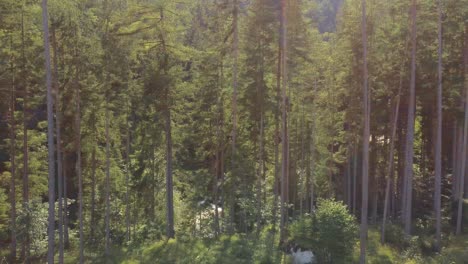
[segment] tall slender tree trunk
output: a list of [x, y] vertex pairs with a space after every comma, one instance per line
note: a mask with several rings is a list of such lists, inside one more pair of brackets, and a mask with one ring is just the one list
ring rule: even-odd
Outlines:
[[370, 152], [371, 152], [369, 163], [370, 163], [369, 167], [369, 171], [371, 171], [367, 174], [370, 174], [372, 178], [370, 179], [371, 191], [370, 190], [371, 198], [371, 213], [370, 220], [372, 225], [376, 224], [377, 205], [378, 195], [378, 166], [376, 156], [379, 156], [379, 149], [378, 149], [375, 136], [372, 135], [371, 138]]
[[281, 65], [282, 93], [282, 141], [282, 159], [281, 182], [281, 211], [280, 234], [280, 243], [285, 243], [285, 227], [287, 223], [287, 218], [288, 212], [286, 204], [288, 199], [288, 175], [289, 171], [288, 160], [289, 145], [287, 127], [287, 110], [289, 102], [287, 96], [287, 68], [286, 70], [287, 62], [287, 30], [286, 7], [286, 0], [281, 0], [280, 25], [280, 33]]
[[[215, 236], [218, 237], [220, 233], [220, 225], [218, 208], [218, 197], [219, 187], [220, 165], [220, 134], [219, 115], [216, 122], [216, 141], [215, 160], [215, 164], [213, 184], [214, 200], [213, 198], [215, 208], [214, 217], [214, 226]], [[219, 104], [218, 102], [218, 106], [219, 108]]]
[[441, 0], [438, 0], [438, 78], [437, 101], [437, 131], [436, 135], [435, 158], [435, 189], [434, 200], [436, 223], [436, 240], [435, 247], [438, 252], [441, 248], [441, 185], [442, 163], [441, 159], [442, 151], [442, 5]]
[[[218, 91], [217, 107], [216, 120], [216, 147], [215, 162], [214, 185], [214, 193], [215, 215], [215, 233], [217, 237], [221, 233], [220, 216], [218, 211], [220, 203], [221, 207], [221, 210], [223, 210], [223, 197], [222, 190], [224, 182], [223, 170], [222, 165], [222, 154], [223, 150], [222, 143], [223, 139], [221, 135], [222, 129], [222, 120], [223, 118], [221, 85], [220, 87], [222, 77], [220, 72], [218, 70], [216, 83]], [[221, 69], [222, 65], [222, 61], [221, 61], [218, 69]]]
[[460, 235], [462, 230], [462, 223], [463, 202], [464, 180], [465, 176], [466, 162], [468, 143], [468, 22], [465, 25], [465, 34], [464, 57], [464, 69], [465, 103], [464, 109], [465, 113], [464, 115], [463, 138], [463, 142], [461, 146], [462, 152], [460, 158], [460, 178], [459, 186], [460, 186], [458, 199], [458, 203], [456, 233], [458, 235]]
[[54, 264], [55, 228], [55, 154], [54, 137], [53, 132], [54, 128], [53, 107], [52, 87], [51, 66], [50, 55], [49, 34], [47, 0], [42, 0], [42, 12], [43, 34], [45, 57], [46, 78], [47, 96], [47, 100], [48, 140], [48, 197], [49, 201], [48, 218], [48, 249], [47, 262], [50, 264]]
[[276, 235], [277, 215], [278, 204], [279, 186], [278, 186], [280, 181], [279, 176], [280, 169], [279, 166], [279, 146], [280, 142], [279, 138], [280, 133], [279, 128], [280, 105], [281, 89], [281, 44], [279, 40], [278, 51], [277, 69], [276, 78], [276, 96], [275, 119], [274, 150], [274, 178], [275, 176], [273, 189], [274, 193], [274, 196], [272, 210], [273, 224], [273, 228], [274, 236]]
[[130, 205], [129, 192], [129, 188], [130, 168], [130, 127], [129, 120], [127, 120], [126, 143], [126, 154], [125, 158], [126, 166], [126, 173], [125, 180], [126, 190], [125, 197], [126, 209], [125, 213], [126, 217], [126, 240], [130, 242]]
[[[314, 143], [314, 139], [313, 135], [311, 135], [310, 150], [310, 167], [311, 171], [310, 178], [310, 211], [308, 211], [312, 214], [313, 213], [315, 209], [314, 205], [315, 189], [314, 187], [315, 183], [314, 174], [315, 166]], [[314, 132], [314, 127], [312, 124], [312, 133]]]
[[362, 0], [362, 33], [363, 55], [363, 84], [364, 118], [363, 145], [362, 186], [361, 224], [360, 229], [360, 263], [365, 264], [366, 262], [367, 236], [368, 222], [368, 184], [369, 154], [370, 119], [370, 99], [368, 85], [367, 53], [367, 32], [366, 9], [366, 0]]
[[[23, 87], [24, 94], [23, 99], [23, 207], [27, 209], [29, 208], [29, 167], [28, 132], [28, 114], [28, 84], [24, 74], [26, 74], [26, 67], [25, 44], [24, 15], [24, 5], [22, 5], [21, 14], [21, 39], [22, 59]], [[30, 253], [30, 216], [28, 212], [27, 222], [25, 228], [26, 232], [21, 254], [23, 259], [25, 263], [30, 263], [29, 257]]]
[[15, 118], [16, 98], [16, 83], [13, 64], [13, 62], [11, 66], [12, 78], [12, 85], [10, 107], [10, 130], [10, 160], [11, 164], [10, 195], [10, 230], [11, 234], [10, 255], [10, 259], [12, 263], [16, 262], [17, 248], [16, 225], [16, 166], [16, 122]]
[[[67, 175], [66, 173], [67, 171], [65, 167], [67, 162], [63, 162], [62, 168], [63, 180], [63, 188], [64, 204], [64, 208], [63, 206], [64, 212], [63, 217], [64, 223], [63, 221], [64, 227], [64, 246], [65, 248], [69, 248], [69, 231], [68, 226], [69, 221], [68, 214], [68, 207], [67, 188]], [[63, 156], [65, 156], [65, 152], [64, 151]]]
[[106, 169], [105, 192], [106, 208], [105, 213], [105, 255], [108, 257], [110, 253], [110, 147], [109, 124], [110, 119], [109, 112], [109, 96], [106, 92], [106, 99], [105, 97], [106, 102], [105, 107], [105, 126], [106, 148]]
[[395, 110], [393, 113], [393, 121], [390, 142], [389, 152], [389, 156], [386, 174], [387, 177], [386, 182], [385, 197], [384, 204], [384, 208], [381, 232], [381, 244], [385, 243], [385, 229], [388, 212], [388, 209], [390, 205], [391, 186], [393, 185], [393, 178], [394, 172], [393, 174], [394, 162], [394, 148], [399, 117], [400, 99], [403, 81], [403, 74], [404, 73], [400, 72], [400, 79], [397, 97], [396, 98]]
[[54, 68], [53, 81], [55, 88], [55, 110], [56, 122], [55, 126], [56, 132], [56, 140], [57, 168], [58, 190], [58, 215], [59, 247], [59, 264], [63, 263], [64, 259], [63, 229], [63, 205], [62, 201], [63, 193], [62, 163], [61, 135], [61, 126], [60, 93], [58, 71], [58, 57], [56, 35], [55, 26], [56, 25], [52, 24], [51, 31], [52, 35], [51, 35], [53, 55], [53, 62]]
[[352, 205], [353, 203], [352, 210], [353, 215], [356, 215], [356, 211], [357, 203], [356, 205], [357, 199], [357, 181], [358, 173], [357, 175], [358, 155], [358, 144], [357, 141], [354, 147], [353, 164], [353, 200]]
[[458, 169], [457, 171], [458, 165], [458, 161], [457, 157], [459, 144], [458, 143], [458, 126], [457, 119], [455, 119], [454, 124], [453, 132], [452, 145], [452, 201], [456, 201], [458, 196], [457, 193], [457, 186], [458, 186], [457, 182], [458, 178], [457, 175]]
[[411, 72], [410, 93], [408, 107], [407, 131], [406, 144], [405, 167], [405, 195], [404, 222], [404, 227], [406, 235], [410, 235], [411, 231], [412, 215], [412, 193], [413, 171], [414, 145], [415, 110], [415, 93], [416, 71], [416, 0], [412, 0], [411, 13], [411, 46], [412, 44], [411, 53]]
[[[258, 157], [257, 188], [257, 220], [256, 218], [257, 224], [256, 222], [257, 229], [256, 231], [258, 236], [260, 233], [261, 229], [262, 209], [261, 211], [262, 205], [262, 181], [264, 168], [263, 167], [264, 164], [263, 159], [264, 145], [263, 147], [264, 141], [264, 123], [263, 104], [259, 107], [261, 108], [260, 118], [260, 122], [259, 149]], [[260, 98], [262, 98], [263, 94], [260, 94]]]
[[[218, 190], [220, 198], [221, 215], [222, 223], [220, 227], [220, 231], [224, 233], [227, 222], [225, 218], [225, 196], [226, 196], [225, 192], [225, 188], [224, 159], [224, 115], [223, 100], [221, 92], [218, 101], [218, 106], [220, 133], [218, 140], [218, 145], [220, 153], [219, 161], [220, 163], [219, 174], [220, 172], [220, 189]], [[222, 85], [223, 81], [224, 71], [223, 60], [221, 57], [220, 64], [219, 83]]]
[[95, 229], [97, 224], [96, 221], [96, 168], [96, 152], [97, 144], [96, 135], [94, 135], [93, 150], [92, 149], [91, 160], [92, 164], [90, 165], [92, 166], [91, 171], [91, 202], [90, 223], [90, 236], [92, 244], [94, 244], [96, 239], [95, 234]]
[[348, 210], [351, 211], [352, 205], [352, 175], [351, 171], [352, 157], [351, 151], [349, 145], [348, 148], [347, 160], [346, 169], [346, 203], [348, 207]]
[[76, 114], [75, 120], [76, 132], [76, 137], [75, 135], [76, 143], [76, 153], [77, 157], [76, 164], [76, 171], [78, 179], [78, 191], [79, 213], [79, 264], [84, 263], [84, 244], [83, 221], [83, 183], [82, 179], [81, 156], [81, 114], [80, 103], [81, 105], [80, 96], [80, 89], [78, 81], [79, 70], [77, 65], [76, 74]]
[[[238, 44], [239, 40], [238, 33], [238, 0], [234, 0], [233, 15], [233, 80], [232, 108], [232, 146], [231, 169], [231, 177], [235, 183], [236, 172], [237, 172], [236, 167], [236, 150], [237, 116], [237, 104], [238, 68]], [[234, 230], [235, 212], [235, 184], [233, 184], [232, 187], [230, 201], [230, 217], [229, 232], [231, 235]]]
[[171, 112], [169, 102], [169, 91], [166, 91], [166, 102], [167, 106], [166, 111], [166, 160], [167, 158], [166, 167], [166, 182], [167, 216], [167, 238], [174, 238], [175, 233], [174, 228], [174, 217], [173, 194], [173, 186], [172, 163], [172, 146], [171, 123]]

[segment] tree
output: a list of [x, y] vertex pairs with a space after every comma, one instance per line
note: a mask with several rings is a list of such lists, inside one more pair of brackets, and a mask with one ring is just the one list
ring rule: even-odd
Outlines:
[[368, 86], [367, 52], [367, 31], [366, 8], [366, 0], [362, 0], [362, 34], [363, 56], [363, 106], [364, 110], [363, 113], [364, 117], [363, 124], [364, 122], [363, 141], [363, 152], [362, 175], [362, 196], [361, 215], [360, 238], [360, 263], [365, 264], [366, 262], [367, 234], [368, 224], [367, 225], [368, 217], [368, 181], [369, 159], [369, 150], [370, 128], [370, 98]]
[[54, 139], [53, 132], [54, 128], [53, 109], [52, 86], [50, 54], [48, 18], [47, 4], [47, 0], [42, 0], [42, 13], [43, 35], [45, 54], [46, 81], [47, 93], [47, 116], [48, 126], [47, 130], [48, 146], [48, 175], [49, 179], [48, 190], [49, 207], [48, 212], [48, 249], [47, 262], [50, 264], [54, 263], [55, 225], [55, 168]]
[[13, 72], [13, 62], [11, 67], [12, 75], [12, 85], [10, 103], [9, 110], [10, 108], [10, 157], [11, 161], [10, 168], [11, 173], [10, 186], [10, 223], [11, 233], [10, 256], [10, 260], [15, 263], [16, 260], [16, 252], [17, 248], [16, 233], [16, 184], [16, 138], [15, 134], [16, 134], [15, 128], [16, 126], [15, 115], [16, 97], [15, 76]]
[[461, 149], [460, 164], [460, 181], [457, 183], [459, 184], [457, 216], [456, 229], [456, 234], [460, 236], [462, 229], [462, 221], [464, 184], [465, 178], [466, 163], [468, 138], [468, 24], [465, 24], [465, 39], [463, 57], [464, 55], [464, 84], [465, 102], [463, 129]]
[[437, 251], [440, 251], [441, 247], [441, 185], [442, 163], [441, 159], [442, 145], [442, 5], [441, 0], [438, 0], [438, 77], [437, 100], [437, 130], [435, 152], [435, 189], [434, 200], [436, 220], [436, 242], [435, 246]]
[[55, 93], [55, 112], [56, 120], [55, 118], [56, 144], [57, 165], [58, 191], [58, 215], [59, 219], [58, 223], [59, 239], [59, 263], [63, 263], [64, 259], [63, 227], [63, 206], [62, 202], [63, 194], [63, 181], [62, 174], [63, 170], [62, 165], [62, 159], [61, 136], [61, 115], [60, 92], [58, 70], [58, 56], [56, 34], [56, 27], [55, 23], [52, 23], [52, 29], [51, 27], [52, 34], [51, 39], [52, 37], [53, 62], [54, 68], [53, 80]]
[[[28, 148], [28, 96], [28, 83], [23, 79], [23, 93], [24, 91], [23, 100], [23, 206], [28, 208], [29, 198], [29, 175], [28, 169], [29, 165]], [[22, 77], [24, 78], [26, 71], [26, 63], [25, 46], [24, 9], [24, 5], [22, 5], [21, 12], [21, 38], [22, 72]], [[22, 251], [22, 255], [26, 263], [29, 263], [30, 242], [29, 233], [29, 225], [26, 229], [26, 236]]]
[[80, 89], [78, 81], [80, 68], [76, 64], [75, 86], [76, 84], [76, 111], [75, 116], [76, 142], [76, 154], [77, 158], [76, 163], [76, 174], [78, 178], [78, 188], [79, 216], [79, 263], [84, 263], [84, 241], [83, 210], [83, 186], [81, 162], [81, 112], [80, 103], [81, 105], [80, 96]]
[[[239, 40], [238, 25], [238, 0], [233, 0], [233, 56], [232, 80], [233, 84], [232, 103], [232, 148], [231, 167], [232, 181], [235, 182], [236, 170], [236, 154], [237, 156], [236, 149], [237, 111], [237, 104], [238, 68], [238, 54], [239, 50], [238, 45]], [[234, 183], [231, 191], [230, 206], [230, 216], [229, 233], [234, 232], [235, 210], [235, 196], [236, 190]]]
[[386, 221], [388, 213], [388, 209], [390, 201], [391, 190], [391, 186], [393, 186], [393, 179], [394, 171], [393, 173], [394, 161], [394, 148], [396, 136], [399, 115], [400, 109], [400, 101], [401, 91], [403, 83], [403, 73], [400, 73], [400, 82], [398, 90], [398, 93], [396, 97], [395, 110], [393, 114], [393, 122], [391, 132], [389, 152], [389, 156], [386, 174], [387, 179], [386, 182], [385, 196], [383, 217], [381, 231], [381, 243], [385, 243], [385, 229]]
[[105, 190], [105, 199], [106, 203], [105, 216], [105, 255], [109, 257], [110, 251], [110, 145], [109, 124], [110, 120], [109, 111], [109, 97], [106, 92], [105, 101], [106, 99], [105, 106], [105, 125], [106, 155], [106, 167]]
[[404, 201], [403, 216], [405, 231], [406, 235], [410, 235], [412, 219], [412, 203], [413, 169], [414, 147], [415, 111], [415, 96], [416, 74], [416, 37], [417, 33], [416, 22], [416, 0], [412, 0], [411, 11], [411, 68], [410, 93], [408, 107], [407, 126], [406, 142], [405, 157], [404, 186], [403, 190], [404, 194]]
[[285, 228], [287, 221], [288, 210], [286, 208], [286, 204], [288, 201], [288, 195], [287, 191], [288, 187], [288, 174], [289, 170], [288, 163], [289, 150], [288, 139], [288, 130], [287, 126], [288, 122], [287, 117], [287, 110], [289, 102], [287, 96], [287, 42], [286, 38], [287, 34], [286, 7], [286, 0], [281, 0], [280, 19], [280, 37], [281, 73], [282, 87], [281, 92], [282, 102], [281, 106], [282, 116], [282, 130], [281, 134], [282, 146], [281, 181], [281, 210], [280, 233], [280, 243], [283, 243], [285, 238]]

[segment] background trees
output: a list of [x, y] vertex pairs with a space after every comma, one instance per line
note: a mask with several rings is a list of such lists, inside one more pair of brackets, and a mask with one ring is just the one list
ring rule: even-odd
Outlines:
[[[0, 232], [2, 248], [12, 247], [9, 256], [17, 261], [45, 261], [45, 239], [64, 244], [64, 259], [76, 257], [75, 246], [80, 239], [85, 262], [127, 246], [131, 248], [166, 239], [214, 238], [236, 245], [224, 234], [240, 234], [243, 243], [252, 243], [250, 235], [278, 246], [277, 226], [282, 228], [282, 247], [290, 241], [287, 224], [314, 212], [318, 197], [343, 201], [358, 220], [382, 226], [382, 237], [404, 223], [407, 231], [431, 241], [439, 240], [433, 227], [440, 227], [441, 240], [436, 246], [444, 245], [444, 237], [452, 231], [463, 231], [463, 200], [466, 195], [466, 103], [466, 20], [468, 9], [466, 0], [444, 0], [437, 4], [432, 1], [331, 1], [269, 0], [125, 1], [49, 0], [46, 4], [48, 17], [43, 22], [40, 2], [1, 0], [0, 5], [0, 124]], [[50, 83], [55, 115], [48, 111], [44, 50], [50, 53]], [[49, 227], [57, 222], [57, 232], [44, 233], [44, 208], [50, 209]], [[366, 125], [362, 116], [365, 105], [373, 111], [363, 115], [369, 120], [368, 134], [362, 133]], [[363, 80], [368, 80], [369, 99], [362, 89]], [[259, 248], [261, 252], [273, 252], [273, 247]], [[45, 49], [44, 41], [50, 41], [51, 47]], [[369, 76], [362, 76], [366, 64]], [[445, 66], [439, 70], [439, 58]], [[367, 36], [362, 38], [363, 25]], [[440, 22], [432, 18], [441, 15]]]

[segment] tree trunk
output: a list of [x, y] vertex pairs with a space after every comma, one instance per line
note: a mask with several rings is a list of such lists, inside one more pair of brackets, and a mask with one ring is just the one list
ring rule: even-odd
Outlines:
[[60, 96], [60, 92], [58, 74], [58, 57], [56, 35], [55, 29], [55, 25], [52, 25], [51, 30], [53, 57], [54, 72], [53, 77], [53, 81], [55, 88], [55, 110], [56, 122], [55, 126], [56, 132], [56, 140], [57, 144], [56, 148], [57, 160], [57, 168], [58, 190], [58, 214], [59, 248], [59, 263], [62, 264], [64, 260], [63, 228], [63, 205], [62, 201], [63, 193], [62, 163], [61, 136], [61, 128], [60, 121], [61, 123]]
[[278, 51], [277, 69], [276, 76], [276, 98], [275, 115], [275, 119], [274, 150], [274, 178], [275, 176], [274, 183], [274, 195], [272, 211], [273, 223], [273, 232], [275, 237], [276, 232], [277, 218], [278, 200], [279, 190], [278, 186], [280, 181], [279, 176], [279, 170], [280, 172], [279, 163], [279, 145], [280, 141], [279, 139], [280, 135], [279, 128], [280, 103], [281, 89], [281, 44], [279, 40]]
[[465, 107], [463, 134], [463, 142], [461, 146], [462, 150], [462, 153], [460, 157], [460, 175], [459, 180], [460, 178], [459, 187], [460, 185], [458, 200], [457, 220], [456, 231], [456, 235], [460, 235], [462, 230], [462, 219], [464, 179], [466, 166], [466, 162], [468, 138], [468, 23], [465, 26], [465, 34], [464, 57], [464, 70], [465, 102]]
[[173, 186], [172, 163], [172, 148], [171, 115], [169, 89], [167, 86], [166, 91], [166, 109], [165, 113], [166, 131], [166, 176], [166, 180], [167, 218], [167, 230], [166, 234], [168, 238], [174, 238], [175, 234], [174, 227], [174, 216], [173, 193]]
[[434, 199], [436, 223], [436, 240], [435, 247], [438, 252], [441, 248], [441, 185], [442, 163], [441, 159], [442, 151], [442, 7], [441, 0], [438, 0], [438, 78], [437, 101], [437, 131], [436, 135], [435, 158], [435, 190]]
[[126, 238], [127, 242], [130, 241], [130, 207], [129, 192], [129, 188], [130, 168], [130, 156], [129, 158], [130, 152], [130, 125], [128, 120], [127, 119], [126, 144], [126, 154], [125, 158], [126, 166], [126, 173], [125, 182], [126, 188], [125, 199], [126, 209], [125, 213], [126, 217]]
[[[28, 85], [27, 80], [24, 79], [23, 82], [24, 87], [23, 89], [24, 93], [23, 102], [23, 204], [24, 208], [29, 209], [29, 166], [28, 133], [28, 114], [27, 116], [28, 108]], [[28, 213], [27, 221], [25, 229], [26, 230], [25, 239], [22, 249], [22, 256], [25, 262], [26, 263], [30, 263], [29, 257], [30, 253], [30, 217]], [[24, 18], [24, 6], [22, 6], [21, 13], [21, 38], [22, 60], [22, 64], [23, 78], [25, 77], [26, 71], [25, 41]]]
[[411, 231], [412, 209], [412, 193], [413, 171], [414, 145], [415, 114], [415, 93], [416, 71], [416, 0], [412, 0], [411, 13], [411, 43], [412, 47], [411, 52], [411, 73], [410, 92], [408, 110], [406, 146], [405, 167], [405, 194], [404, 223], [404, 227], [406, 235], [410, 235]]
[[16, 230], [16, 166], [16, 122], [15, 118], [16, 98], [15, 76], [13, 68], [14, 67], [12, 62], [11, 69], [13, 78], [12, 79], [12, 85], [10, 107], [10, 120], [11, 124], [10, 129], [10, 157], [11, 165], [10, 194], [10, 229], [11, 234], [10, 255], [10, 259], [12, 263], [16, 262], [17, 245]]
[[[262, 209], [261, 211], [262, 205], [262, 196], [261, 198], [262, 190], [262, 178], [264, 169], [263, 166], [264, 162], [263, 161], [263, 154], [264, 148], [263, 144], [264, 132], [264, 124], [263, 105], [261, 105], [260, 121], [259, 150], [258, 157], [257, 190], [257, 220], [256, 218], [257, 224], [256, 222], [257, 228], [257, 237], [260, 233], [261, 229], [261, 223], [262, 213], [261, 215]], [[263, 94], [260, 94], [260, 98], [262, 98]]]
[[346, 203], [349, 211], [351, 211], [352, 205], [352, 198], [351, 200], [352, 194], [352, 187], [351, 189], [352, 183], [351, 164], [352, 160], [351, 151], [349, 145], [348, 148], [347, 155], [346, 174]]
[[105, 97], [106, 102], [105, 107], [105, 126], [106, 148], [106, 169], [105, 192], [106, 208], [105, 213], [105, 256], [109, 258], [110, 250], [110, 148], [109, 125], [110, 118], [109, 113], [109, 96], [106, 92], [106, 99]]
[[[214, 185], [214, 193], [215, 215], [215, 233], [217, 237], [221, 233], [220, 221], [220, 216], [218, 210], [218, 206], [220, 202], [222, 210], [224, 209], [222, 202], [223, 197], [222, 192], [220, 196], [220, 188], [222, 190], [224, 182], [222, 167], [222, 151], [223, 153], [222, 141], [223, 139], [221, 135], [222, 125], [222, 118], [223, 120], [222, 111], [222, 96], [220, 83], [221, 83], [221, 75], [218, 71], [217, 76], [217, 82], [218, 94], [217, 109], [218, 113], [216, 115], [216, 147], [215, 162]], [[218, 66], [221, 68], [222, 61]]]
[[393, 184], [393, 179], [392, 174], [393, 176], [394, 158], [394, 148], [397, 129], [399, 116], [400, 101], [400, 97], [402, 88], [403, 80], [403, 74], [404, 73], [400, 72], [400, 79], [397, 97], [396, 98], [395, 110], [393, 113], [393, 121], [390, 142], [389, 152], [389, 156], [386, 175], [387, 176], [385, 193], [384, 208], [382, 224], [381, 233], [381, 244], [385, 243], [385, 228], [388, 211], [388, 208], [390, 204], [391, 187]]
[[[310, 211], [308, 211], [312, 214], [313, 213], [315, 209], [314, 204], [315, 189], [314, 188], [315, 181], [314, 176], [315, 165], [314, 144], [313, 135], [311, 135], [310, 150], [310, 166], [311, 170], [310, 179]], [[314, 127], [312, 124], [312, 134], [314, 131], [313, 129]]]
[[96, 135], [93, 136], [96, 138], [94, 138], [92, 154], [91, 159], [92, 165], [91, 163], [92, 168], [91, 175], [91, 202], [90, 223], [90, 236], [92, 244], [94, 245], [96, 237], [95, 236], [95, 228], [97, 224], [96, 221], [96, 189], [96, 150], [97, 144]]
[[366, 10], [366, 0], [362, 0], [362, 33], [363, 55], [363, 90], [364, 120], [363, 143], [363, 152], [362, 175], [362, 196], [361, 215], [360, 238], [360, 264], [366, 264], [366, 258], [368, 219], [368, 184], [369, 154], [370, 119], [370, 98], [368, 86], [367, 52], [367, 33]]
[[75, 137], [76, 141], [76, 153], [77, 157], [76, 164], [76, 171], [78, 179], [78, 191], [79, 213], [79, 262], [80, 264], [84, 262], [84, 244], [83, 221], [83, 185], [82, 180], [81, 157], [81, 116], [80, 103], [81, 105], [80, 98], [80, 89], [78, 81], [79, 70], [77, 66], [76, 73], [76, 114], [75, 121], [76, 129], [76, 133]]
[[[64, 216], [63, 214], [64, 220], [64, 246], [65, 248], [69, 248], [69, 243], [68, 220], [68, 207], [67, 188], [67, 175], [66, 173], [67, 171], [65, 167], [66, 163], [65, 161], [62, 166], [63, 172], [62, 170], [63, 178], [63, 186], [64, 206]], [[65, 155], [65, 153], [62, 154]]]
[[286, 0], [281, 0], [280, 25], [280, 46], [282, 58], [281, 61], [282, 97], [282, 163], [281, 186], [281, 211], [280, 234], [280, 243], [284, 243], [286, 238], [285, 227], [287, 223], [287, 215], [288, 213], [286, 205], [288, 197], [288, 167], [288, 151], [289, 153], [287, 126], [287, 110], [289, 102], [287, 96], [287, 53], [287, 31], [286, 8]]
[[357, 181], [358, 173], [357, 169], [358, 161], [358, 146], [357, 141], [354, 147], [353, 168], [353, 200], [352, 205], [353, 203], [352, 210], [353, 215], [356, 215], [357, 199]]
[[[236, 172], [236, 150], [237, 116], [237, 105], [238, 67], [238, 44], [239, 40], [238, 33], [238, 0], [234, 0], [233, 15], [233, 78], [232, 110], [232, 146], [231, 169], [231, 177], [235, 183]], [[231, 192], [230, 203], [230, 217], [229, 232], [231, 235], [234, 231], [235, 209], [235, 184], [234, 182]]]
[[457, 171], [458, 165], [458, 161], [457, 157], [459, 144], [458, 146], [458, 126], [456, 118], [454, 122], [454, 127], [453, 132], [454, 130], [452, 141], [452, 201], [456, 201], [458, 196], [457, 191], [457, 186], [458, 186], [457, 182], [458, 178], [457, 176], [458, 170]]
[[47, 98], [47, 113], [48, 127], [47, 131], [48, 137], [48, 195], [49, 202], [48, 215], [48, 249], [47, 262], [50, 264], [54, 264], [55, 228], [55, 156], [54, 150], [55, 152], [53, 129], [54, 131], [53, 107], [52, 86], [50, 54], [49, 35], [48, 19], [47, 0], [42, 0], [42, 12], [43, 34], [45, 57], [46, 76]]
[[376, 157], [380, 155], [375, 136], [371, 136], [371, 150], [372, 154], [370, 157], [370, 173], [368, 173], [372, 176], [371, 181], [371, 206], [372, 204], [371, 223], [373, 225], [375, 225], [377, 220], [377, 210], [379, 190], [378, 167], [378, 162]]

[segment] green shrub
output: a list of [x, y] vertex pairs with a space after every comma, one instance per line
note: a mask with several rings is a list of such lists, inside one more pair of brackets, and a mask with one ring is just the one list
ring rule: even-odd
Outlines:
[[357, 234], [358, 228], [354, 216], [349, 213], [346, 207], [343, 203], [332, 200], [319, 200], [317, 210], [313, 216], [304, 217], [295, 222], [291, 225], [289, 230], [291, 239], [302, 248], [307, 249], [312, 249], [317, 259], [318, 263], [348, 263], [352, 255], [354, 246], [357, 239]]
[[409, 246], [409, 242], [406, 238], [406, 236], [403, 229], [399, 225], [395, 224], [387, 224], [385, 228], [385, 242], [399, 249], [403, 249], [408, 247]]

